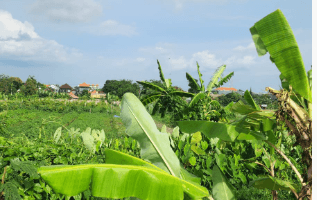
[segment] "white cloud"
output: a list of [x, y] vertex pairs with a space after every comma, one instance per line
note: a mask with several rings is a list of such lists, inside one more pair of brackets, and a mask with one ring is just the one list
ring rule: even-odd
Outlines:
[[[191, 59], [191, 63], [196, 63], [196, 61], [197, 61], [199, 65], [203, 65], [204, 67], [213, 68], [217, 67], [221, 65], [222, 65], [222, 63], [221, 59], [217, 59], [216, 57], [217, 56], [208, 52], [210, 51], [206, 50], [204, 51], [198, 52], [193, 54]], [[193, 66], [196, 67], [196, 65]]]
[[11, 58], [23, 60], [42, 60], [63, 61], [61, 62], [68, 61], [73, 57], [77, 58], [83, 56], [78, 50], [74, 49], [70, 49], [66, 48], [62, 45], [53, 40], [47, 40], [42, 38], [34, 31], [34, 27], [30, 23], [26, 21], [23, 23], [13, 18], [9, 12], [0, 10], [0, 57], [7, 58]]
[[140, 57], [135, 59], [137, 62], [144, 62], [145, 60], [145, 58]]
[[237, 63], [239, 64], [246, 65], [254, 64], [255, 62], [255, 58], [256, 57], [252, 56], [246, 55], [248, 56], [245, 56], [242, 58], [237, 59]]
[[185, 69], [189, 66], [189, 62], [182, 56], [178, 57], [180, 58], [173, 58], [169, 59], [169, 63], [171, 66], [172, 70], [181, 70]]
[[92, 0], [38, 0], [32, 5], [30, 10], [32, 14], [46, 15], [51, 21], [58, 22], [86, 22], [90, 21], [94, 18], [100, 16], [102, 13], [102, 5]]
[[250, 50], [256, 51], [254, 50], [256, 49], [254, 44], [252, 41], [248, 46], [244, 46], [240, 45], [234, 48], [233, 50], [241, 51]]
[[97, 35], [117, 35], [130, 36], [135, 35], [137, 34], [136, 29], [135, 27], [129, 25], [121, 24], [118, 22], [114, 20], [108, 20], [103, 22], [98, 26], [100, 27], [90, 28], [90, 33]]
[[30, 23], [26, 21], [23, 23], [17, 20], [13, 19], [11, 14], [9, 12], [0, 10], [0, 40], [4, 40], [15, 39], [15, 40], [22, 39], [32, 39], [39, 38], [38, 34], [34, 32], [34, 27]]

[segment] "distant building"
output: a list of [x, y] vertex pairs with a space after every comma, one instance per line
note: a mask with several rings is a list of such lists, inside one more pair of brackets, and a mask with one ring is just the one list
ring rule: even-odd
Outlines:
[[105, 99], [106, 95], [103, 91], [97, 91], [95, 90], [90, 93], [91, 94], [91, 98], [100, 98], [104, 97]]
[[220, 87], [215, 89], [212, 91], [217, 91], [218, 94], [224, 94], [225, 95], [232, 92], [237, 92], [238, 90], [234, 88]]
[[85, 83], [85, 82], [81, 84], [80, 83], [78, 87], [79, 91], [77, 92], [81, 93], [85, 90], [89, 90], [88, 91], [90, 90], [90, 85]]
[[59, 92], [66, 93], [70, 93], [72, 91], [72, 87], [70, 86], [66, 83], [67, 84], [63, 84], [65, 85], [60, 86], [60, 88]]
[[78, 99], [78, 95], [77, 97], [74, 93], [73, 95], [73, 92], [70, 92], [68, 95], [73, 99]]
[[91, 84], [90, 87], [92, 90], [96, 90], [99, 89], [99, 84]]

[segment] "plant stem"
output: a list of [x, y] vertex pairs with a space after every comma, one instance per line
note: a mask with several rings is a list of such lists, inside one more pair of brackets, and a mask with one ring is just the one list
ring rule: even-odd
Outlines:
[[274, 145], [270, 142], [266, 140], [265, 142], [267, 143], [275, 149], [286, 161], [291, 167], [299, 179], [300, 181], [302, 186], [304, 186], [303, 179], [301, 175], [298, 171], [297, 169], [292, 163], [286, 155]]

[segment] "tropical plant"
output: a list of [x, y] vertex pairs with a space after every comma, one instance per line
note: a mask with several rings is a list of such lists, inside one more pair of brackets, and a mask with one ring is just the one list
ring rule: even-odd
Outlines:
[[200, 82], [200, 86], [197, 82], [189, 73], [186, 73], [186, 77], [189, 82], [189, 84], [190, 90], [202, 92], [207, 92], [207, 96], [208, 95], [212, 92], [211, 91], [213, 88], [222, 86], [222, 85], [230, 80], [234, 74], [234, 72], [229, 73], [229, 74], [224, 77], [221, 76], [226, 68], [226, 65], [223, 65], [217, 68], [212, 77], [206, 88], [205, 87], [203, 84], [204, 82], [202, 79], [202, 74], [200, 73], [198, 61], [197, 64], [197, 69], [199, 77]]
[[171, 112], [178, 113], [186, 103], [182, 98], [183, 97], [192, 97], [195, 95], [194, 94], [186, 92], [179, 91], [175, 89], [172, 85], [171, 79], [165, 79], [161, 66], [158, 60], [157, 60], [160, 77], [160, 78], [163, 83], [164, 87], [161, 87], [153, 83], [142, 81], [137, 81], [139, 84], [146, 88], [152, 89], [153, 90], [157, 92], [144, 96], [141, 100], [141, 101], [145, 106], [150, 103], [155, 102], [155, 104], [153, 108], [152, 114], [155, 114], [158, 110], [161, 115], [161, 117], [164, 117], [167, 111]]
[[[279, 102], [279, 108], [276, 114], [277, 120], [281, 123], [285, 123], [291, 134], [295, 134], [297, 143], [302, 147], [303, 151], [302, 161], [306, 166], [308, 170], [307, 175], [302, 177], [299, 173], [296, 173], [301, 182], [301, 190], [296, 198], [301, 199], [306, 198], [311, 199], [312, 187], [312, 89], [312, 69], [306, 73], [304, 64], [296, 41], [291, 28], [282, 12], [277, 10], [256, 23], [250, 29], [259, 57], [269, 52], [271, 61], [275, 64], [281, 73], [280, 77], [283, 89], [278, 91], [268, 87], [267, 90], [272, 94], [276, 96]], [[294, 171], [296, 171], [295, 165], [291, 165]]]
[[[126, 93], [122, 100], [121, 117], [127, 128], [126, 132], [130, 137], [134, 138], [139, 142], [141, 150], [141, 157], [144, 161], [139, 159], [122, 153], [106, 150], [106, 164], [97, 164], [70, 166], [58, 166], [42, 167], [38, 170], [42, 177], [56, 192], [67, 195], [75, 195], [90, 188], [92, 195], [100, 197], [114, 198], [133, 197], [144, 199], [195, 199], [204, 197], [209, 195], [207, 189], [199, 185], [200, 180], [194, 177], [181, 167], [179, 161], [170, 146], [170, 142], [167, 133], [163, 133], [158, 131], [154, 122], [151, 117], [137, 97], [130, 93]], [[145, 162], [149, 160], [152, 164]], [[221, 177], [221, 172], [218, 173]]]
[[[240, 101], [231, 106], [231, 110], [243, 116], [231, 123], [219, 123], [203, 121], [187, 121], [179, 122], [179, 126], [182, 132], [193, 133], [199, 131], [206, 135], [209, 139], [216, 138], [226, 141], [246, 140], [251, 142], [255, 150], [257, 157], [262, 155], [261, 162], [255, 161], [254, 163], [262, 166], [266, 169], [269, 176], [254, 180], [250, 184], [259, 189], [266, 188], [272, 190], [273, 199], [277, 199], [277, 190], [288, 190], [293, 192], [294, 196], [298, 199], [302, 199], [306, 198], [311, 199], [312, 183], [311, 171], [312, 171], [311, 163], [312, 159], [311, 154], [312, 145], [311, 140], [312, 132], [311, 125], [312, 121], [311, 116], [311, 71], [306, 73], [296, 42], [290, 27], [281, 11], [277, 10], [256, 23], [250, 30], [259, 55], [263, 55], [267, 52], [271, 54], [271, 59], [276, 65], [281, 72], [281, 79], [283, 87], [288, 88], [278, 91], [271, 88], [267, 88], [268, 91], [276, 96], [279, 102], [279, 110], [275, 113], [266, 111], [262, 111], [254, 101], [249, 91], [245, 91], [244, 98], [248, 105]], [[286, 153], [286, 143], [281, 143], [285, 135], [279, 133], [284, 125], [289, 128], [289, 133], [295, 135], [295, 142], [290, 142], [291, 148], [298, 152], [299, 159], [295, 160], [290, 153]], [[293, 179], [277, 172], [285, 168], [284, 162], [292, 169], [292, 176], [297, 177]], [[304, 166], [298, 165], [305, 162]], [[292, 137], [287, 136], [289, 140]]]

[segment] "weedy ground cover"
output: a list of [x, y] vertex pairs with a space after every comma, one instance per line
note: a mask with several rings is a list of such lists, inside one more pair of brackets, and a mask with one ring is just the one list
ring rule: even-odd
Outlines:
[[88, 127], [91, 127], [93, 129], [104, 129], [107, 134], [107, 137], [114, 138], [122, 136], [124, 133], [124, 129], [121, 124], [121, 119], [113, 116], [115, 115], [119, 115], [119, 107], [113, 107], [111, 111], [107, 112], [80, 112], [76, 111], [64, 112], [56, 112], [33, 109], [22, 109], [6, 110], [1, 113], [0, 118], [1, 128], [0, 132], [2, 136], [19, 136], [24, 135], [30, 138], [39, 137], [38, 133], [40, 133], [40, 137], [46, 134], [53, 134], [57, 128], [61, 126], [66, 129], [67, 128], [80, 128], [80, 130], [84, 130]]

